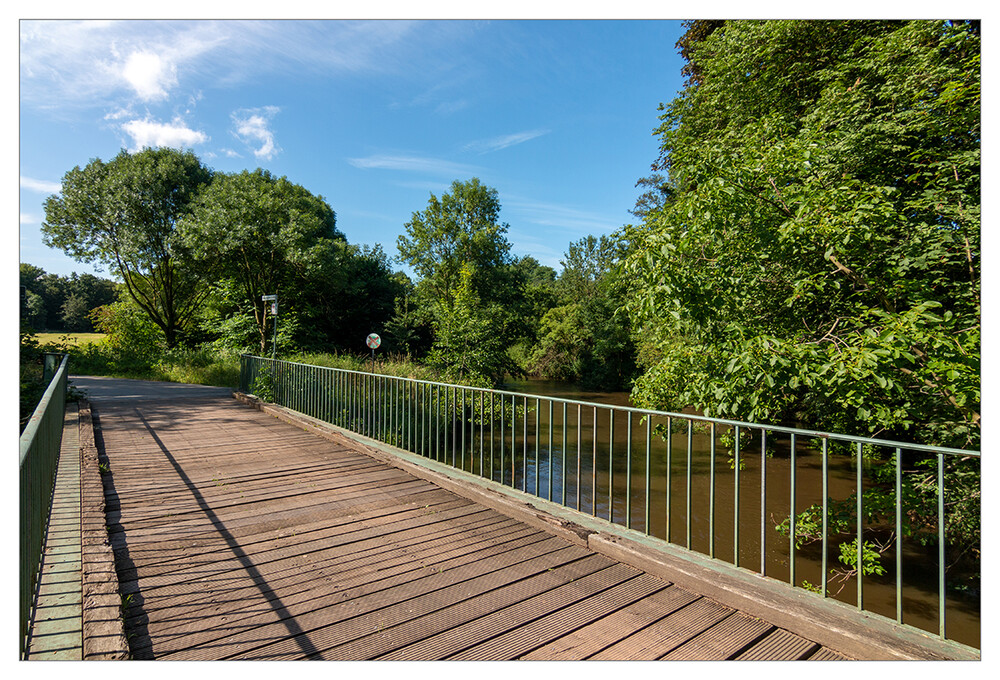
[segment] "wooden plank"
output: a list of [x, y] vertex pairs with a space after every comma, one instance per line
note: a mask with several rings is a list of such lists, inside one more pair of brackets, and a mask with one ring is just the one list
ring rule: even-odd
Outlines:
[[775, 629], [761, 640], [735, 657], [736, 660], [797, 660], [807, 658], [819, 649], [819, 645], [783, 629]]
[[731, 614], [732, 610], [705, 598], [700, 598], [666, 617], [642, 629], [625, 639], [588, 658], [595, 660], [652, 660], [657, 659], [711, 627]]
[[523, 656], [523, 660], [554, 660], [573, 661], [586, 659], [667, 616], [697, 599], [698, 595], [672, 585], [569, 634], [563, 636]]
[[595, 594], [591, 597], [560, 608], [552, 613], [451, 656], [450, 660], [514, 660], [542, 646], [563, 635], [570, 633], [666, 587], [666, 583], [646, 574], [640, 574], [634, 578]]
[[484, 574], [551, 551], [572, 549], [557, 539], [545, 539], [501, 552], [448, 570], [423, 570], [431, 573], [408, 573], [398, 577], [369, 583], [345, 590], [316, 590], [284, 600], [261, 602], [253, 616], [241, 619], [238, 625], [224, 624], [224, 631], [206, 630], [213, 622], [196, 622], [187, 630], [153, 643], [159, 658], [212, 659], [233, 657], [244, 651], [287, 638], [306, 655], [317, 651], [304, 632], [341, 620], [370, 613], [402, 600], [411, 599], [430, 592], [447, 588]]
[[807, 659], [809, 660], [814, 661], [837, 661], [850, 660], [850, 658], [840, 653], [825, 647], [822, 647]]
[[665, 660], [723, 660], [731, 658], [761, 638], [774, 628], [770, 624], [738, 612], [733, 612], [731, 615], [661, 658]]
[[382, 656], [381, 660], [437, 660], [450, 658], [481, 642], [505, 633], [563, 607], [570, 605], [635, 577], [637, 572], [628, 567], [609, 561], [607, 568], [508, 607], [490, 613], [466, 624], [458, 626]]

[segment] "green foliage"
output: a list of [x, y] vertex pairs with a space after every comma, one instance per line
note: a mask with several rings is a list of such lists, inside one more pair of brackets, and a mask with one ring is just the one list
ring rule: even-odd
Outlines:
[[563, 304], [550, 308], [540, 320], [537, 343], [525, 363], [529, 372], [550, 379], [575, 381], [588, 389], [623, 390], [632, 379], [635, 369], [635, 345], [631, 337], [629, 318], [618, 312], [624, 303], [623, 290], [616, 282], [616, 269], [621, 247], [613, 238], [588, 236], [570, 244], [563, 263], [563, 271], [553, 287], [556, 299]]
[[498, 384], [508, 372], [520, 372], [507, 351], [525, 331], [518, 324], [524, 317], [525, 274], [531, 267], [511, 267], [510, 244], [506, 238], [507, 225], [498, 222], [500, 206], [496, 190], [486, 187], [474, 178], [466, 182], [454, 181], [451, 190], [439, 199], [432, 194], [426, 210], [414, 214], [397, 242], [400, 259], [410, 265], [420, 277], [412, 300], [422, 312], [405, 319], [397, 313], [395, 325], [397, 333], [414, 335], [421, 316], [430, 320], [434, 338], [428, 361], [443, 370], [450, 379], [477, 384]]
[[89, 313], [95, 308], [113, 302], [116, 297], [117, 284], [110, 280], [100, 278], [90, 274], [73, 274], [67, 277], [47, 273], [42, 269], [26, 263], [20, 263], [20, 284], [24, 289], [21, 311], [21, 322], [37, 330], [92, 332], [93, 328]]
[[660, 169], [669, 172], [670, 198], [624, 235], [634, 246], [624, 265], [631, 285], [628, 309], [643, 339], [640, 354], [646, 368], [632, 395], [642, 405], [679, 409], [691, 405], [714, 415], [757, 421], [801, 421], [828, 429], [912, 438], [929, 443], [974, 447], [979, 440], [980, 362], [978, 37], [966, 26], [935, 22], [726, 22], [689, 45], [697, 79], [662, 114]]
[[437, 336], [432, 350], [428, 357], [428, 362], [442, 371], [446, 379], [460, 383], [486, 387], [498, 385], [508, 373], [517, 373], [518, 369], [508, 354], [505, 339], [511, 335], [504, 326], [505, 314], [499, 305], [483, 305], [473, 289], [473, 270], [468, 264], [461, 271], [455, 299], [450, 309], [442, 310], [437, 320]]
[[342, 274], [335, 267], [338, 250], [345, 246], [343, 235], [336, 229], [334, 212], [320, 196], [315, 196], [301, 186], [259, 169], [235, 174], [217, 174], [192, 202], [191, 212], [178, 226], [179, 237], [197, 265], [201, 276], [216, 283], [215, 290], [231, 304], [224, 311], [225, 315], [246, 314], [255, 321], [256, 345], [262, 353], [268, 345], [268, 304], [261, 300], [262, 295], [277, 294], [279, 302], [279, 330], [290, 310], [302, 316], [312, 295]]
[[103, 263], [120, 279], [132, 300], [161, 330], [168, 346], [175, 345], [196, 311], [205, 292], [188, 265], [175, 233], [176, 225], [201, 187], [210, 180], [211, 174], [192, 153], [165, 149], [147, 149], [133, 154], [123, 151], [108, 163], [95, 159], [82, 169], [78, 166], [63, 175], [61, 194], [50, 196], [45, 203], [46, 218], [42, 225], [44, 241], [49, 246], [59, 248], [78, 261]]

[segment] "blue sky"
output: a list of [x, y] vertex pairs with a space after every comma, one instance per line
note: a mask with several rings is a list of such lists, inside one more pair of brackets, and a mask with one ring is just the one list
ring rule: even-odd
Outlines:
[[394, 258], [396, 239], [413, 213], [426, 207], [429, 196], [447, 191], [452, 181], [476, 177], [498, 191], [514, 255], [529, 255], [556, 269], [570, 242], [586, 236], [611, 233], [634, 218], [629, 213], [640, 191], [634, 185], [657, 155], [658, 104], [670, 101], [682, 85], [681, 61], [674, 46], [682, 31], [679, 20], [444, 20], [306, 21], [186, 20], [98, 21], [20, 20], [19, 259], [54, 273], [100, 272], [42, 244], [43, 199], [58, 191], [62, 175], [72, 167], [150, 145], [189, 148], [216, 171], [231, 172], [262, 167], [324, 197], [337, 214], [338, 226], [352, 243], [380, 245]]

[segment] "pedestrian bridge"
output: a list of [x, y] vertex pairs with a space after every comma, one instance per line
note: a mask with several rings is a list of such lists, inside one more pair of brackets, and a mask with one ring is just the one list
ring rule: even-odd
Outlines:
[[[98, 378], [71, 378], [89, 397], [79, 410], [78, 428], [84, 480], [100, 483], [103, 501], [84, 503], [82, 527], [105, 524], [107, 550], [84, 550], [84, 573], [113, 575], [120, 600], [121, 635], [107, 634], [107, 618], [94, 641], [83, 628], [83, 658], [186, 659], [512, 660], [791, 659], [979, 659], [979, 650], [813, 593], [658, 537], [650, 502], [617, 498], [615, 488], [641, 486], [652, 466], [621, 472], [566, 455], [590, 418], [573, 418], [568, 404], [533, 405], [516, 396], [505, 413], [495, 398], [487, 419], [487, 392], [448, 396], [382, 378], [325, 374], [313, 388], [300, 372], [292, 383], [278, 373], [307, 370], [276, 362], [266, 382], [247, 370], [242, 391]], [[688, 510], [678, 529], [686, 542], [697, 541], [698, 526]], [[537, 417], [542, 427], [529, 433], [529, 421]], [[250, 395], [252, 385], [268, 402]], [[575, 450], [600, 448], [591, 441]]]

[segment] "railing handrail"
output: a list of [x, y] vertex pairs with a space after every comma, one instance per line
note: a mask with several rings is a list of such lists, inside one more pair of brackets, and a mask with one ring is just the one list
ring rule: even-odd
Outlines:
[[24, 464], [32, 443], [35, 438], [43, 416], [57, 389], [59, 384], [62, 380], [67, 368], [69, 355], [64, 353], [60, 364], [48, 385], [20, 436], [19, 443], [19, 465]]
[[[672, 545], [672, 517], [678, 518], [685, 548], [716, 558], [716, 497], [718, 453], [717, 440], [730, 426], [734, 436], [729, 454], [734, 489], [732, 537], [733, 566], [743, 567], [740, 544], [740, 468], [758, 455], [740, 445], [744, 436], [759, 440], [759, 464], [753, 463], [760, 486], [759, 575], [769, 577], [787, 567], [789, 585], [800, 587], [795, 565], [801, 551], [800, 534], [822, 541], [819, 586], [802, 579], [801, 587], [816, 588], [819, 595], [828, 598], [830, 541], [835, 534], [853, 535], [851, 542], [840, 541], [840, 553], [856, 560], [853, 570], [838, 576], [856, 579], [856, 608], [874, 614], [864, 600], [864, 586], [872, 572], [866, 568], [871, 543], [864, 536], [880, 528], [862, 512], [871, 502], [861, 490], [876, 482], [896, 501], [878, 521], [895, 550], [896, 622], [903, 624], [903, 560], [904, 520], [915, 506], [903, 507], [903, 453], [934, 454], [937, 478], [917, 481], [936, 496], [937, 518], [930, 516], [930, 498], [922, 518], [937, 536], [938, 636], [946, 639], [946, 547], [945, 459], [965, 465], [979, 465], [981, 452], [748, 422], [458, 384], [367, 371], [316, 365], [244, 354], [241, 358], [241, 390], [251, 393], [265, 379], [263, 396], [267, 400], [427, 458], [475, 473], [477, 431], [479, 476], [530, 494], [529, 479], [534, 478], [534, 495], [570, 508], [568, 478], [575, 477], [575, 507], [583, 512], [585, 492], [590, 514], [611, 522], [652, 535], [652, 423], [667, 446], [657, 455], [658, 477], [666, 483], [657, 493], [656, 521], [665, 531], [664, 541]], [[830, 457], [849, 458], [854, 474], [850, 481], [855, 499], [854, 526], [846, 530], [830, 527]], [[694, 434], [700, 424], [708, 425], [708, 441], [698, 443], [699, 474], [708, 476], [707, 498], [700, 499], [698, 524], [705, 524], [706, 515], [700, 506], [707, 500], [707, 534], [701, 526], [698, 542], [709, 544], [707, 549], [694, 547]], [[779, 531], [787, 537], [787, 560], [767, 544], [766, 527], [774, 523], [774, 512], [789, 514]], [[865, 444], [882, 451], [881, 479], [865, 481]], [[797, 466], [816, 467], [819, 460], [822, 478], [803, 485], [796, 481]], [[783, 440], [788, 443], [786, 463], [768, 462]], [[686, 486], [672, 493], [672, 469], [678, 463], [681, 469], [675, 481], [686, 475]], [[646, 516], [640, 520], [632, 512], [632, 495], [638, 494]], [[773, 494], [767, 480], [778, 464], [779, 490]], [[643, 460], [644, 480], [634, 476], [633, 459]], [[809, 526], [809, 511], [822, 517], [822, 529]], [[812, 463], [796, 463], [797, 454], [817, 454]], [[556, 437], [556, 405], [561, 406], [561, 437]], [[645, 421], [645, 436], [632, 426], [636, 416]], [[554, 495], [554, 475], [561, 477], [558, 502]], [[978, 500], [972, 500], [967, 512], [980, 512]], [[807, 497], [822, 494], [804, 511]], [[829, 446], [830, 441], [850, 444], [842, 449]], [[576, 444], [566, 439], [570, 430], [576, 432]], [[929, 470], [922, 462], [909, 472]], [[626, 425], [616, 438], [616, 421]], [[546, 475], [547, 496], [539, 484]], [[569, 405], [573, 405], [576, 418], [569, 418]], [[584, 409], [594, 414], [583, 421]]]
[[664, 411], [590, 401], [577, 400], [554, 396], [448, 383], [382, 373], [316, 365], [248, 354], [244, 356], [262, 360], [360, 375], [370, 375], [422, 384], [526, 398], [540, 398], [561, 403], [611, 409], [636, 414], [676, 418], [713, 424], [800, 435], [808, 438], [829, 439], [857, 444], [866, 444], [909, 451], [977, 457], [981, 457], [980, 451], [867, 437], [785, 426], [734, 420], [688, 413]]
[[64, 419], [69, 354], [62, 354], [62, 359], [19, 439], [19, 494], [20, 548], [19, 561], [20, 653], [23, 658], [37, 577], [45, 539], [45, 530], [50, 512], [50, 503], [61, 444]]

